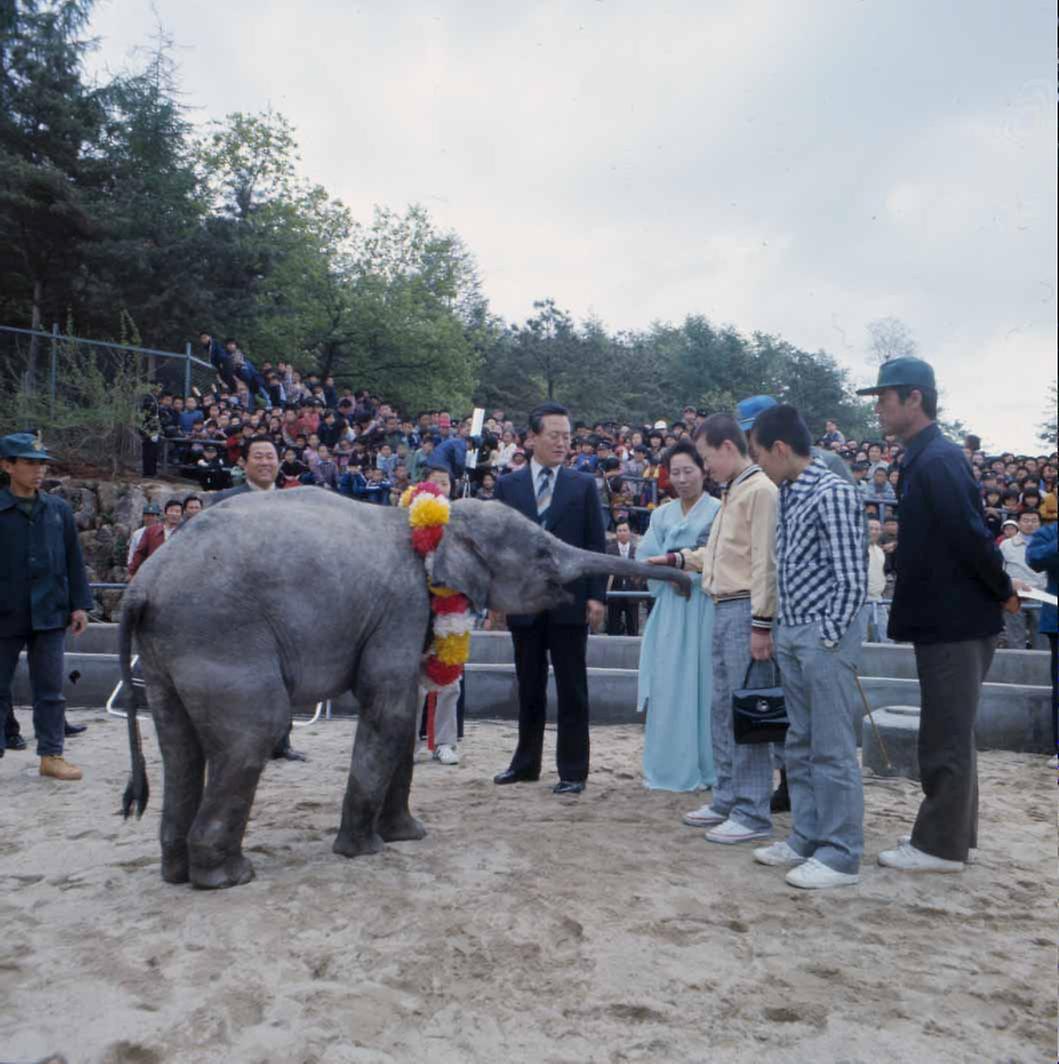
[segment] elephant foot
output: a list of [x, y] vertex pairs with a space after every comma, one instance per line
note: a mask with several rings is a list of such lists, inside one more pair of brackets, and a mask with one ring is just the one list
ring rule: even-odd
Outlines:
[[161, 866], [161, 873], [164, 881], [171, 884], [180, 884], [187, 883], [190, 878], [190, 863], [185, 849], [182, 853], [167, 853], [163, 851]]
[[422, 839], [427, 836], [427, 831], [422, 822], [410, 814], [410, 812], [384, 823], [380, 823], [378, 827], [379, 834], [385, 842], [414, 841]]
[[362, 836], [354, 836], [338, 833], [332, 848], [334, 853], [351, 858], [363, 855], [373, 854], [381, 852], [384, 847], [384, 839], [378, 834], [373, 832]]
[[253, 865], [244, 855], [240, 854], [226, 859], [222, 864], [209, 868], [191, 866], [189, 879], [195, 888], [205, 890], [230, 888], [248, 883], [255, 877]]

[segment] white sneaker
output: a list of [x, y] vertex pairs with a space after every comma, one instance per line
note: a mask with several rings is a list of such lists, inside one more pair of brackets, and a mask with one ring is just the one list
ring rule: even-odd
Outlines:
[[726, 815], [715, 812], [711, 804], [706, 804], [698, 809], [683, 815], [682, 822], [688, 826], [697, 827], [706, 827], [721, 824], [727, 819]]
[[416, 747], [414, 754], [414, 763], [423, 763], [431, 760], [431, 753], [425, 741], [418, 741]]
[[[978, 848], [970, 848], [966, 862], [969, 865], [976, 864], [978, 860]], [[898, 841], [899, 846], [911, 844], [911, 834], [899, 836]]]
[[773, 866], [786, 866], [793, 867], [804, 863], [807, 859], [799, 855], [786, 841], [782, 840], [765, 847], [756, 848], [753, 852], [754, 860], [764, 865]]
[[771, 831], [763, 831], [751, 829], [732, 819], [728, 819], [716, 827], [704, 834], [707, 841], [724, 844], [736, 844], [771, 837]]
[[918, 850], [909, 842], [899, 843], [898, 849], [881, 852], [878, 857], [878, 863], [883, 866], [905, 871], [918, 872], [951, 873], [963, 872], [965, 866], [964, 862], [942, 859]]
[[854, 885], [859, 882], [859, 875], [842, 873], [831, 868], [815, 858], [810, 858], [789, 872], [784, 878], [789, 885], [804, 889], [823, 889]]
[[433, 759], [445, 765], [455, 765], [459, 764], [459, 756], [455, 748], [450, 745], [440, 745], [435, 750], [433, 754]]

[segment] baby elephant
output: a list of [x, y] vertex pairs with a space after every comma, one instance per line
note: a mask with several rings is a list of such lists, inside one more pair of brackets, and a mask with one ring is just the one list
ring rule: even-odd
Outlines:
[[[125, 595], [120, 630], [121, 675], [131, 692], [130, 658], [135, 640], [164, 765], [161, 841], [163, 879], [206, 889], [246, 884], [254, 875], [241, 844], [260, 775], [273, 747], [288, 728], [292, 704], [312, 704], [353, 690], [361, 710], [334, 852], [350, 857], [379, 851], [385, 841], [419, 839], [426, 831], [408, 808], [417, 720], [419, 668], [431, 616], [424, 561], [413, 549], [407, 510], [359, 503], [313, 488], [234, 496], [206, 510], [144, 563]], [[686, 574], [570, 547], [503, 503], [465, 500], [456, 502], [434, 557], [434, 583], [464, 592], [475, 608], [530, 613], [561, 605], [575, 581], [606, 574], [670, 580], [688, 589]], [[141, 815], [149, 797], [135, 707], [127, 716], [133, 773], [122, 806]], [[212, 591], [207, 612], [189, 591], [209, 573]]]

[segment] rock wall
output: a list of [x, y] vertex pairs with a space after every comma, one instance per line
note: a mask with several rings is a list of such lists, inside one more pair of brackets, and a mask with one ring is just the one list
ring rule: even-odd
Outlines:
[[[147, 502], [156, 502], [161, 508], [167, 498], [182, 497], [197, 490], [188, 483], [175, 484], [157, 480], [135, 481], [100, 481], [88, 479], [65, 478], [45, 482], [44, 489], [68, 502], [72, 509], [90, 582], [128, 583], [129, 577], [126, 565], [129, 540], [133, 532], [142, 525], [142, 512]], [[92, 613], [96, 620], [114, 621], [119, 620], [121, 591], [96, 590], [95, 595], [97, 607]]]

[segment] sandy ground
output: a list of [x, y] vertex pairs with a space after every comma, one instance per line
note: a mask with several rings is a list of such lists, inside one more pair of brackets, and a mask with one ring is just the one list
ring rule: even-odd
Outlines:
[[390, 845], [383, 855], [349, 861], [331, 854], [354, 725], [340, 720], [299, 730], [294, 742], [312, 757], [308, 764], [279, 763], [266, 769], [246, 841], [258, 879], [234, 890], [206, 894], [160, 881], [157, 836], [162, 781], [153, 728], [144, 725], [153, 799], [141, 823], [116, 814], [128, 764], [123, 722], [85, 711], [88, 733], [68, 743], [68, 755], [87, 770], [81, 785], [40, 780], [30, 753], [7, 753], [0, 774], [0, 1061], [29, 1061], [57, 1050], [80, 1062], [492, 1062], [745, 1061], [844, 1062], [1045, 1061], [1055, 1051], [1054, 776], [1043, 757], [992, 752], [981, 757], [983, 822], [981, 862], [960, 876], [910, 877], [880, 869], [873, 857], [910, 824], [918, 789], [908, 781], [867, 781], [868, 858], [860, 886], [829, 893], [800, 893], [784, 885], [781, 872], [754, 865], [746, 847], [716, 847], [678, 822], [689, 796], [644, 791], [638, 773], [642, 736], [639, 727], [596, 728], [591, 786], [582, 799], [556, 799], [542, 783], [496, 789], [490, 775], [505, 765], [515, 735], [508, 724], [470, 723], [459, 768], [428, 764], [417, 770], [413, 806], [432, 831], [426, 841]]

